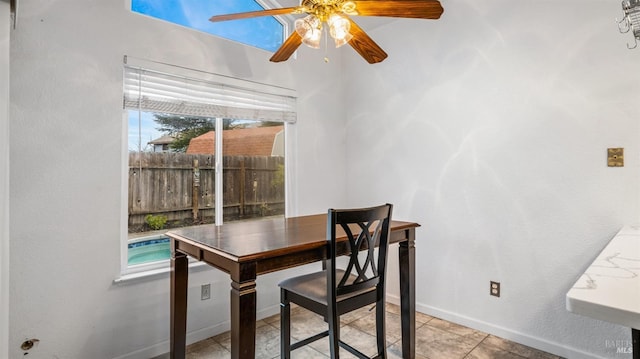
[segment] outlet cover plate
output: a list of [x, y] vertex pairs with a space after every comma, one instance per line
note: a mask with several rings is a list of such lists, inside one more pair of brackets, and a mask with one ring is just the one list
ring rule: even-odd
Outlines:
[[490, 294], [491, 296], [500, 297], [500, 283], [495, 281], [490, 281]]
[[210, 284], [205, 284], [201, 286], [201, 300], [207, 300], [211, 298], [211, 288]]

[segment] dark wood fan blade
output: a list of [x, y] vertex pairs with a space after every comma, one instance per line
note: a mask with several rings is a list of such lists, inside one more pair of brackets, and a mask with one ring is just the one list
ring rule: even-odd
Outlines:
[[256, 17], [267, 16], [281, 15], [293, 13], [298, 12], [299, 7], [289, 7], [285, 8], [281, 8], [275, 9], [254, 11], [241, 13], [221, 15], [212, 16], [209, 20], [213, 22], [225, 21], [230, 20], [250, 18]]
[[354, 2], [356, 6], [354, 15], [367, 16], [375, 16], [396, 17], [409, 18], [438, 19], [442, 15], [443, 9], [439, 1], [435, 0], [359, 0]]
[[381, 62], [388, 56], [386, 52], [375, 43], [353, 20], [349, 19], [351, 24], [350, 33], [353, 37], [349, 42], [349, 45], [357, 51], [365, 60], [371, 64]]
[[283, 44], [274, 54], [270, 59], [271, 62], [279, 62], [286, 61], [296, 50], [302, 43], [302, 39], [300, 35], [294, 30], [291, 35], [287, 38]]

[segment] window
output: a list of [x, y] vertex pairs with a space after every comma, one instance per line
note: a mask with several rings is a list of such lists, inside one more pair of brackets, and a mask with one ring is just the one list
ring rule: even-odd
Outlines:
[[254, 0], [219, 1], [211, 0], [131, 0], [131, 7], [132, 11], [221, 37], [274, 52], [282, 45], [285, 35], [285, 26], [272, 16], [268, 16], [212, 23], [208, 20], [211, 16], [216, 15], [252, 11], [265, 9]]
[[[220, 225], [228, 221], [253, 220], [269, 216], [283, 216], [285, 212], [285, 135], [286, 126], [295, 122], [295, 98], [285, 89], [164, 65], [163, 72], [126, 64], [124, 68], [124, 103], [128, 125], [127, 172], [123, 179], [127, 189], [127, 233], [123, 242], [123, 272], [135, 272], [165, 265], [169, 255], [169, 243], [164, 233], [171, 228], [214, 223]], [[170, 74], [171, 69], [182, 74]]]

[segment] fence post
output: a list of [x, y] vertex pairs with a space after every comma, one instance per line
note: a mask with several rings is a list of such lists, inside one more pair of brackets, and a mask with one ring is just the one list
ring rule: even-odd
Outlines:
[[240, 199], [240, 204], [239, 213], [241, 217], [244, 216], [245, 204], [245, 183], [246, 173], [245, 164], [245, 160], [243, 157], [240, 162], [240, 187], [239, 191]]
[[198, 159], [193, 159], [193, 174], [192, 197], [192, 205], [193, 219], [196, 220], [198, 219], [198, 212], [199, 206], [198, 201], [199, 193], [200, 179], [200, 175]]

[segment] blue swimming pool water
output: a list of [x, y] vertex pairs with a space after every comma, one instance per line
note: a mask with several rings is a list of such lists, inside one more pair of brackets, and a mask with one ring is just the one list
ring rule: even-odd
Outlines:
[[168, 237], [163, 237], [161, 238], [151, 239], [138, 241], [128, 244], [128, 265], [133, 265], [170, 259], [170, 241]]

